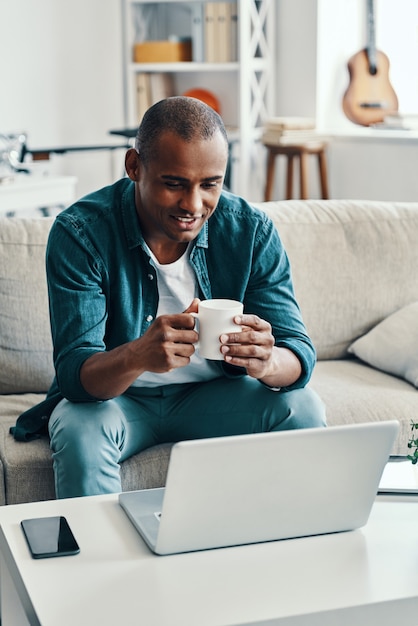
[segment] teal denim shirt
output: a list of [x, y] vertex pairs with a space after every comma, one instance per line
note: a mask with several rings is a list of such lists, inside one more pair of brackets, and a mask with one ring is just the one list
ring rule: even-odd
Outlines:
[[[80, 381], [80, 370], [84, 361], [96, 352], [110, 350], [142, 335], [155, 319], [158, 303], [158, 291], [155, 271], [146, 252], [134, 201], [134, 185], [127, 177], [112, 185], [88, 195], [57, 216], [49, 237], [46, 259], [52, 335], [56, 376], [45, 402], [24, 413], [12, 430], [17, 439], [28, 439], [40, 432], [46, 432], [47, 420], [55, 405], [64, 397], [73, 402], [93, 401], [98, 400], [86, 392]], [[309, 380], [315, 361], [315, 350], [304, 326], [294, 294], [288, 258], [274, 225], [266, 215], [235, 195], [223, 191], [215, 211], [196, 238], [190, 257], [198, 282], [201, 299], [228, 298], [244, 302], [244, 312], [255, 314], [270, 322], [277, 346], [287, 347], [299, 357], [303, 372], [299, 380], [288, 389], [303, 387]], [[227, 376], [243, 375], [246, 371], [220, 362], [220, 372]]]

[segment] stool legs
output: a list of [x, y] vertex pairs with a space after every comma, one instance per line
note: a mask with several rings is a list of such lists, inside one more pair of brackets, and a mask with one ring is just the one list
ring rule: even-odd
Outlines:
[[265, 186], [264, 201], [270, 201], [272, 196], [272, 192], [274, 177], [275, 160], [276, 156], [275, 152], [273, 150], [269, 150], [268, 149], [266, 182]]
[[318, 153], [318, 160], [320, 176], [321, 191], [322, 199], [329, 199], [328, 179], [327, 170], [326, 155], [324, 150]]
[[286, 156], [287, 163], [286, 178], [286, 199], [289, 200], [293, 198], [293, 185], [294, 163], [295, 157], [299, 158], [300, 174], [300, 198], [304, 200], [308, 199], [308, 156], [317, 154], [320, 179], [321, 197], [324, 199], [329, 199], [327, 168], [325, 148], [312, 148], [301, 146], [280, 146], [266, 146], [268, 151], [267, 160], [267, 169], [264, 196], [264, 201], [270, 201], [272, 198], [275, 164], [275, 160], [277, 156], [282, 155]]
[[294, 159], [295, 155], [291, 153], [287, 157], [287, 163], [286, 186], [286, 199], [288, 200], [293, 197], [293, 179], [294, 163]]
[[299, 156], [300, 162], [300, 198], [304, 200], [308, 199], [308, 154], [306, 151], [302, 150]]

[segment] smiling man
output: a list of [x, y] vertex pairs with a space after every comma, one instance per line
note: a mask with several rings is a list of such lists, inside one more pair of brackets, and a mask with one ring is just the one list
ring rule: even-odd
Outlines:
[[[135, 146], [126, 155], [127, 177], [84, 198], [58, 216], [51, 231], [47, 252], [47, 271], [56, 376], [46, 401], [19, 418], [16, 431], [31, 434], [42, 432], [46, 414], [53, 458], [57, 498], [120, 492], [120, 462], [154, 444], [188, 439], [320, 426], [325, 426], [324, 406], [315, 393], [306, 386], [315, 363], [315, 351], [305, 329], [293, 291], [288, 260], [276, 230], [267, 216], [233, 194], [222, 190], [228, 155], [228, 142], [222, 119], [208, 106], [193, 98], [175, 97], [161, 101], [148, 110], [138, 130]], [[220, 338], [221, 361], [211, 361], [198, 356], [194, 316], [200, 299], [227, 298], [244, 302], [244, 314], [236, 321], [243, 330]]]

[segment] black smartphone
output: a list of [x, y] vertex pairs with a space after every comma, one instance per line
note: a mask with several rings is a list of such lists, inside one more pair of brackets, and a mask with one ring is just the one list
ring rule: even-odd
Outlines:
[[65, 517], [61, 516], [50, 517], [27, 519], [20, 522], [32, 556], [36, 559], [72, 555], [80, 553], [80, 549]]

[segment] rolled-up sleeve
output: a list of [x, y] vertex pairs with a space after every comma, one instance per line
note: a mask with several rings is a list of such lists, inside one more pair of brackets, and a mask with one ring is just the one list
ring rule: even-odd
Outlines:
[[69, 221], [56, 221], [51, 231], [48, 243], [46, 259], [51, 328], [54, 350], [54, 362], [58, 386], [63, 396], [72, 401], [85, 401], [94, 399], [84, 389], [80, 381], [80, 369], [85, 360], [98, 351], [105, 350], [104, 338], [107, 319], [107, 307], [105, 294], [107, 289], [104, 283], [107, 279], [106, 273], [103, 269], [100, 260], [91, 243], [83, 235], [82, 231]]

